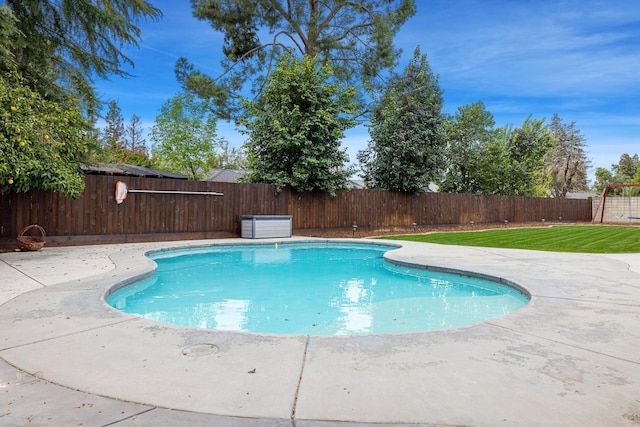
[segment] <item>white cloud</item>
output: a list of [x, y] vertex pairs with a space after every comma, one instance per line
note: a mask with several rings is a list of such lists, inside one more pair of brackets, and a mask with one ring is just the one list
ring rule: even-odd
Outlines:
[[473, 92], [488, 92], [494, 95], [545, 96], [552, 95], [575, 96], [623, 91], [638, 85], [638, 67], [640, 60], [637, 49], [628, 52], [619, 46], [630, 38], [638, 37], [638, 27], [621, 27], [613, 25], [629, 23], [629, 15], [609, 11], [610, 5], [602, 12], [585, 13], [580, 11], [592, 8], [589, 2], [534, 2], [518, 3], [517, 2], [491, 2], [495, 7], [487, 7], [485, 2], [453, 2], [458, 6], [446, 9], [446, 13], [435, 14], [433, 20], [429, 19], [429, 11], [425, 11], [426, 19], [412, 24], [406, 31], [414, 36], [402, 38], [403, 43], [412, 43], [417, 32], [422, 32], [425, 46], [435, 72], [444, 76], [443, 80]]

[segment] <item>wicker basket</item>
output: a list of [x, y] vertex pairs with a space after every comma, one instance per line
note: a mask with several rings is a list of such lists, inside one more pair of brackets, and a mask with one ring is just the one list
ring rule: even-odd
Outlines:
[[[20, 250], [27, 251], [37, 251], [41, 249], [45, 244], [45, 240], [46, 236], [45, 230], [41, 226], [37, 225], [29, 225], [21, 230], [17, 238], [17, 245]], [[40, 236], [26, 235], [24, 234], [35, 228], [40, 234]]]

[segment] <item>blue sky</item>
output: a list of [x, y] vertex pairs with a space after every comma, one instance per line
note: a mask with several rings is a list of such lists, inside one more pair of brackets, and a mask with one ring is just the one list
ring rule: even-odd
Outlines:
[[[557, 112], [565, 124], [573, 121], [586, 139], [588, 156], [592, 163], [591, 178], [596, 167], [610, 168], [623, 153], [640, 154], [640, 2], [633, 0], [543, 0], [524, 1], [503, 0], [417, 0], [417, 14], [402, 28], [394, 43], [404, 51], [397, 70], [402, 71], [417, 44], [427, 54], [432, 70], [440, 76], [440, 86], [444, 91], [444, 112], [453, 114], [461, 106], [480, 100], [493, 115], [497, 126], [511, 125], [518, 126], [529, 116], [549, 119]], [[186, 0], [150, 0], [165, 13], [159, 22], [139, 22], [143, 37], [139, 48], [127, 49], [126, 53], [136, 64], [130, 71], [135, 77], [97, 82], [98, 92], [105, 100], [117, 100], [127, 123], [133, 113], [140, 116], [146, 131], [150, 130], [162, 104], [181, 90], [174, 76], [174, 64], [180, 55], [186, 57], [204, 72], [214, 76], [222, 71], [219, 65], [222, 37], [207, 24], [192, 17], [190, 2]], [[348, 132], [343, 144], [355, 164], [357, 151], [366, 147], [369, 136], [364, 126]], [[217, 132], [234, 146], [240, 146], [246, 138], [236, 132], [233, 125], [220, 121]]]

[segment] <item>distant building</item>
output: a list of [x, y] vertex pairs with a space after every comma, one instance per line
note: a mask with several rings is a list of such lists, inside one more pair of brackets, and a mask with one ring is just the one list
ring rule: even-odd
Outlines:
[[85, 174], [96, 175], [130, 176], [139, 177], [161, 178], [182, 179], [187, 180], [188, 176], [180, 174], [133, 165], [118, 163], [99, 163], [94, 165], [89, 165], [81, 164], [80, 166]]
[[241, 178], [245, 176], [249, 171], [245, 170], [237, 169], [212, 169], [204, 178], [205, 181], [219, 182], [223, 182], [232, 183], [239, 182]]
[[366, 189], [365, 183], [364, 180], [348, 179], [347, 182], [347, 188], [352, 189]]
[[594, 192], [568, 192], [565, 197], [569, 199], [587, 199], [591, 198], [594, 199], [599, 197], [599, 194], [598, 194]]

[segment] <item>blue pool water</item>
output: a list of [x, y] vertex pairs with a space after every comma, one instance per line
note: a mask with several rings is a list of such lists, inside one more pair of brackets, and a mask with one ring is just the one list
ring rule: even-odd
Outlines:
[[395, 247], [386, 245], [323, 243], [293, 243], [275, 245], [220, 246], [201, 249], [164, 252], [150, 256], [159, 265], [156, 274], [150, 278], [115, 292], [106, 300], [110, 305], [125, 312], [162, 322], [194, 327], [223, 330], [291, 334], [331, 335], [402, 332], [444, 328], [469, 324], [505, 315], [527, 304], [529, 299], [513, 288], [482, 279], [395, 265], [383, 259], [383, 253]]

